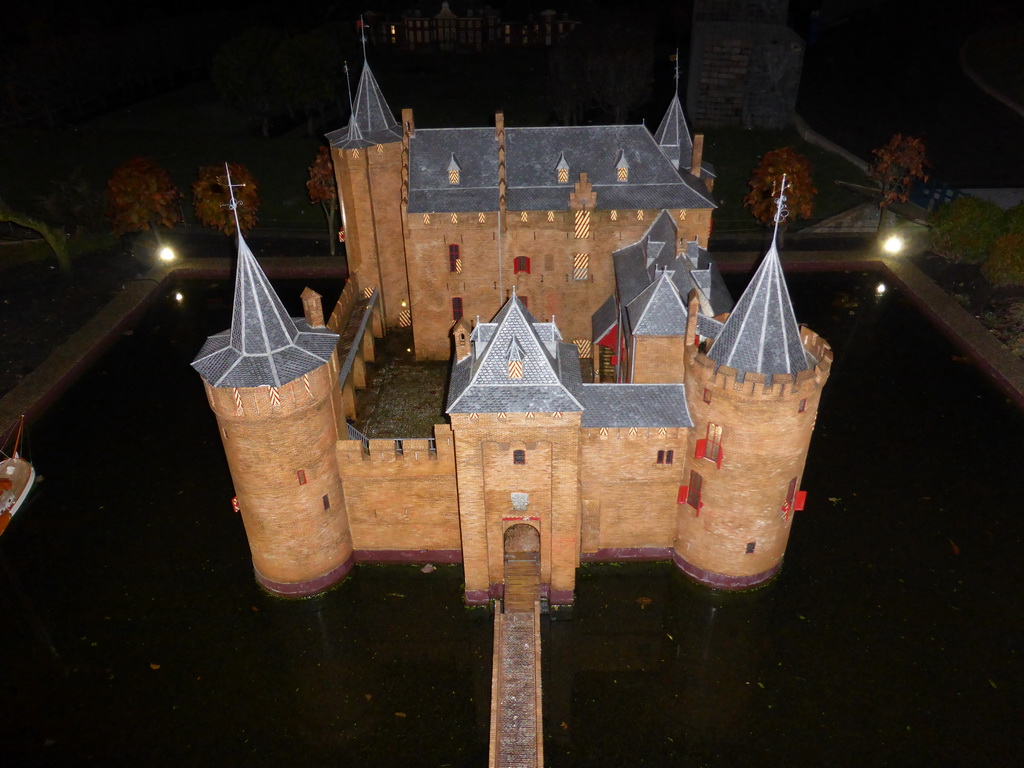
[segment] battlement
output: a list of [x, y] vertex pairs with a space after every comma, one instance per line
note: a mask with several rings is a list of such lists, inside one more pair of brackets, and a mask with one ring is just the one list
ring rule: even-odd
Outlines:
[[377, 464], [395, 464], [398, 471], [405, 467], [412, 469], [414, 465], [426, 463], [436, 463], [454, 466], [454, 437], [450, 425], [437, 423], [434, 427], [435, 438], [397, 438], [355, 439], [339, 440], [337, 448], [339, 460], [344, 466], [351, 466], [356, 463]]
[[817, 334], [806, 327], [801, 327], [801, 341], [804, 348], [818, 361], [815, 365], [794, 375], [776, 374], [772, 376], [771, 384], [766, 384], [767, 377], [761, 373], [747, 372], [741, 381], [737, 380], [740, 371], [729, 366], [719, 365], [700, 350], [691, 347], [692, 352], [688, 356], [688, 364], [703, 387], [709, 388], [728, 389], [746, 396], [767, 400], [792, 398], [819, 389], [828, 378], [833, 360], [833, 353], [828, 343]]
[[340, 334], [345, 326], [361, 293], [356, 275], [350, 275], [326, 325], [332, 332]]
[[211, 409], [221, 417], [231, 419], [254, 419], [283, 417], [313, 406], [330, 397], [333, 378], [330, 364], [326, 363], [315, 370], [279, 387], [264, 386], [256, 387], [214, 387], [204, 380], [204, 386]]

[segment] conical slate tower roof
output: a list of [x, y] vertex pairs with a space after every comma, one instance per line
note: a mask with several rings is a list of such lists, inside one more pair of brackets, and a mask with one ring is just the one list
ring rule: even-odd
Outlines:
[[662, 151], [677, 169], [689, 171], [691, 162], [693, 145], [677, 93], [673, 98], [665, 115], [655, 134], [655, 139]]
[[764, 373], [769, 378], [775, 374], [795, 374], [810, 367], [805, 351], [800, 340], [799, 329], [783, 274], [774, 237], [770, 249], [709, 350], [708, 357], [720, 364], [739, 370], [738, 379], [742, 381], [746, 372]]
[[233, 311], [230, 329], [208, 338], [192, 365], [209, 384], [220, 387], [236, 387], [281, 386], [327, 363], [339, 337], [325, 328], [311, 328], [305, 320], [289, 317], [281, 301], [243, 238], [239, 232]]
[[386, 102], [378, 84], [368, 64], [364, 62], [349, 124], [346, 128], [326, 134], [333, 146], [346, 149], [359, 148], [398, 141], [402, 140], [402, 131]]
[[[541, 412], [582, 412], [582, 387], [578, 354], [575, 345], [563, 343], [554, 323], [539, 323], [514, 294], [490, 323], [480, 324], [473, 331], [474, 353], [453, 366], [447, 413]], [[517, 364], [514, 376], [511, 361]]]

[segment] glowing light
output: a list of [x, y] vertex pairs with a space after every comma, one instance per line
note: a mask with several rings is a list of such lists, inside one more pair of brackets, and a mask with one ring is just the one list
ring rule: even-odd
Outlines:
[[407, 302], [403, 300], [401, 303], [401, 305], [403, 308], [407, 307]]
[[887, 253], [894, 255], [900, 253], [903, 249], [905, 244], [903, 238], [898, 235], [892, 235], [887, 237], [883, 243], [883, 250]]
[[164, 262], [168, 262], [172, 261], [176, 258], [176, 254], [174, 253], [173, 249], [167, 246], [163, 246], [160, 250], [158, 255], [160, 260]]
[[174, 297], [175, 301], [179, 303], [183, 302], [184, 298], [183, 294], [180, 292], [175, 292]]
[[407, 352], [411, 353], [411, 348], [407, 348]]
[[884, 283], [880, 283], [876, 286], [875, 291], [876, 295], [882, 295], [886, 293], [887, 289], [887, 285]]

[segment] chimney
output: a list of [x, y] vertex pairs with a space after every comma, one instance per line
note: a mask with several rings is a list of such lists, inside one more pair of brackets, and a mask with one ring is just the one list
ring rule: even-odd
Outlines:
[[412, 138], [415, 134], [415, 126], [413, 114], [413, 110], [410, 108], [402, 108], [402, 122], [404, 134], [408, 137]]
[[693, 145], [691, 159], [691, 166], [690, 173], [700, 179], [702, 175], [701, 168], [704, 138], [703, 134], [696, 134], [693, 139]]
[[308, 324], [312, 327], [325, 327], [321, 298], [322, 296], [307, 286], [303, 291], [301, 295], [304, 316]]
[[495, 113], [495, 120], [496, 138], [502, 146], [504, 144], [504, 115], [502, 110]]

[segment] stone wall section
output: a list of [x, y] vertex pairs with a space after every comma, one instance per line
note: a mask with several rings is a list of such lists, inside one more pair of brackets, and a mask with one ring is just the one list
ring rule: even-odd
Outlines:
[[342, 440], [337, 443], [337, 456], [352, 533], [353, 545], [357, 552], [372, 552], [379, 556], [385, 552], [441, 551], [450, 552], [461, 548], [454, 454], [454, 438], [449, 426], [435, 425], [435, 451], [427, 440], [404, 440], [399, 454], [394, 440], [370, 440], [367, 451], [360, 440]]
[[[673, 546], [676, 534], [677, 494], [686, 463], [685, 458], [690, 430], [683, 428], [605, 428], [584, 428], [580, 434], [580, 474], [583, 505], [583, 540], [580, 547], [584, 553], [594, 553], [600, 550], [664, 550]], [[663, 462], [658, 464], [659, 450]], [[673, 452], [670, 460], [667, 451]]]
[[686, 337], [682, 335], [676, 336], [633, 336], [633, 356], [630, 362], [632, 369], [632, 383], [684, 383]]

